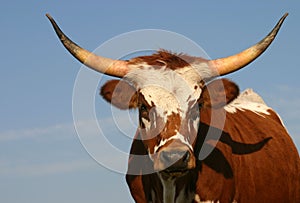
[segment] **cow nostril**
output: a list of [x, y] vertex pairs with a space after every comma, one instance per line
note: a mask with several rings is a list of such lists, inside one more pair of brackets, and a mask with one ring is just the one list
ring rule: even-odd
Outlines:
[[182, 158], [182, 161], [186, 163], [188, 162], [190, 157], [190, 154], [187, 150], [186, 152]]

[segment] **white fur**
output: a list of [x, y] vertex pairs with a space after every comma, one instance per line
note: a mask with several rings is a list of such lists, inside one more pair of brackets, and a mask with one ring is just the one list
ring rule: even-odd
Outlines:
[[212, 71], [208, 68], [206, 64], [203, 63], [192, 66], [189, 66], [177, 69], [175, 71], [161, 67], [160, 69], [156, 69], [146, 64], [140, 64], [138, 68], [133, 68], [125, 77], [126, 80], [133, 84], [136, 88], [140, 90], [149, 105], [153, 103], [157, 106], [167, 111], [167, 115], [171, 115], [173, 113], [185, 113], [187, 109], [188, 102], [192, 100], [197, 100], [200, 96], [201, 93], [200, 82], [204, 79], [212, 76]]
[[171, 137], [167, 139], [164, 139], [160, 141], [159, 145], [155, 146], [154, 149], [154, 153], [157, 153], [157, 150], [171, 140], [175, 140], [173, 139], [179, 140], [184, 144], [188, 146], [190, 149], [191, 150], [193, 151], [193, 147], [192, 146], [184, 136], [179, 133], [175, 134], [177, 135]]
[[[197, 193], [194, 198], [194, 201], [198, 203], [221, 203], [219, 201], [215, 202], [215, 201], [208, 200], [204, 201], [201, 201], [200, 197]], [[237, 203], [235, 201], [232, 203]]]
[[237, 98], [229, 104], [224, 107], [227, 112], [230, 113], [236, 113], [238, 110], [243, 111], [248, 110], [253, 112], [261, 116], [270, 115], [269, 111], [267, 111], [272, 109], [266, 105], [261, 97], [257, 94], [251, 89], [247, 89], [238, 96], [238, 98]]
[[200, 196], [197, 194], [195, 194], [194, 200], [196, 203], [200, 203], [201, 199], [200, 201]]
[[[239, 95], [238, 98], [223, 108], [229, 113], [236, 113], [237, 111], [238, 110], [243, 111], [248, 110], [253, 112], [263, 117], [265, 117], [265, 115], [270, 115], [269, 109], [270, 110], [272, 110], [272, 108], [268, 107], [260, 96], [251, 89], [247, 89]], [[287, 130], [280, 116], [276, 113], [276, 114], [280, 121], [282, 126]]]
[[[190, 101], [194, 101], [195, 103], [200, 96], [201, 92], [200, 82], [202, 79], [200, 75], [201, 73], [207, 77], [212, 74], [209, 68], [204, 64], [199, 64], [195, 67], [190, 66], [184, 67], [174, 71], [163, 67], [159, 69], [156, 69], [146, 64], [140, 64], [138, 68], [136, 67], [131, 70], [125, 77], [125, 79], [136, 87], [143, 95], [146, 101], [150, 106], [154, 105], [159, 116], [166, 122], [167, 116], [174, 114], [179, 114], [183, 121], [185, 116], [187, 115], [188, 107]], [[143, 123], [147, 125], [151, 123]], [[148, 130], [150, 127], [148, 125]]]

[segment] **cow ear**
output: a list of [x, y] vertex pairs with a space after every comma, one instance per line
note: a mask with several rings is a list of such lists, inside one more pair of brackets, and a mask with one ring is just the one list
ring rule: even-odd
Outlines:
[[236, 98], [239, 94], [239, 87], [233, 82], [227, 79], [219, 79], [211, 82], [203, 88], [203, 91], [200, 97], [199, 102], [202, 106], [202, 107], [219, 108], [224, 107], [225, 105], [229, 103]]
[[101, 89], [100, 94], [104, 99], [113, 105], [120, 109], [126, 109], [137, 108], [138, 104], [137, 103], [137, 93], [134, 87], [131, 86], [131, 85], [124, 81], [120, 80], [110, 80], [103, 85]]

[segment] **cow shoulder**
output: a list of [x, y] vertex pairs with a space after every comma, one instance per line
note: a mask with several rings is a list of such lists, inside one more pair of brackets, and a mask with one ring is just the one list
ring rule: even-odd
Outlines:
[[239, 87], [233, 82], [227, 79], [218, 79], [211, 82], [204, 87], [199, 102], [202, 106], [203, 107], [215, 108], [219, 108], [223, 107], [227, 104], [236, 99], [239, 94]]

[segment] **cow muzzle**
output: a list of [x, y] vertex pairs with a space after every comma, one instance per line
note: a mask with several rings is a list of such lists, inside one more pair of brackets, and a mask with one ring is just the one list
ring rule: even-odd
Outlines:
[[161, 161], [167, 165], [171, 165], [165, 170], [173, 171], [174, 170], [185, 170], [187, 167], [190, 157], [189, 151], [163, 151], [162, 153], [161, 151], [160, 157]]
[[169, 176], [180, 176], [184, 174], [189, 170], [195, 168], [196, 163], [195, 158], [193, 152], [188, 148], [189, 147], [184, 145], [183, 147], [168, 147], [159, 151], [156, 160], [154, 160], [154, 167], [155, 171], [161, 172]]

